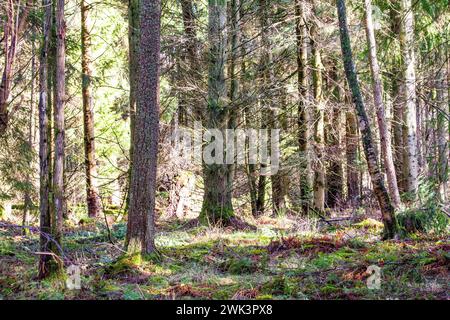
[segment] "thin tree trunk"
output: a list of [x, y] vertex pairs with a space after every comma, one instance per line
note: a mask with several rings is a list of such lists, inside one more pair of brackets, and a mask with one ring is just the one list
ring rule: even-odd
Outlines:
[[405, 87], [405, 100], [404, 115], [406, 127], [406, 135], [403, 142], [406, 146], [404, 167], [406, 170], [406, 184], [409, 200], [414, 201], [417, 195], [419, 169], [418, 164], [417, 135], [416, 97], [415, 57], [414, 50], [414, 14], [412, 8], [411, 0], [401, 0], [402, 10], [404, 17], [401, 27], [401, 46], [402, 52]]
[[[40, 55], [39, 76], [39, 142], [40, 176], [40, 204], [39, 208], [40, 214], [40, 231], [49, 234], [51, 233], [50, 206], [49, 199], [51, 179], [50, 178], [50, 151], [49, 147], [50, 143], [48, 132], [49, 134], [48, 97], [48, 59], [52, 18], [52, 9], [51, 0], [43, 0], [42, 3], [44, 10], [43, 29], [43, 42]], [[50, 272], [50, 255], [40, 255], [39, 260], [39, 278], [45, 278]], [[40, 252], [50, 252], [50, 244], [45, 236], [41, 232], [40, 239]]]
[[385, 109], [383, 101], [382, 82], [376, 51], [376, 41], [372, 18], [372, 9], [371, 0], [365, 0], [365, 5], [366, 15], [365, 19], [367, 40], [369, 48], [369, 60], [373, 83], [373, 95], [380, 135], [381, 149], [388, 185], [392, 202], [392, 203], [396, 209], [401, 205], [395, 169], [393, 160], [391, 142], [391, 137], [385, 114]]
[[367, 116], [358, 81], [357, 74], [353, 61], [352, 53], [347, 23], [345, 0], [337, 0], [337, 10], [338, 14], [342, 53], [347, 81], [351, 90], [354, 104], [358, 115], [364, 150], [366, 157], [367, 163], [375, 194], [378, 200], [384, 225], [384, 238], [394, 238], [397, 234], [397, 225], [393, 207], [387, 191], [384, 184], [384, 178], [380, 170], [378, 163], [378, 159], [372, 138], [369, 120]]
[[56, 88], [54, 117], [55, 129], [55, 140], [53, 176], [53, 180], [54, 208], [56, 217], [55, 232], [55, 239], [61, 244], [63, 227], [64, 205], [64, 162], [65, 156], [64, 143], [65, 137], [64, 118], [65, 96], [65, 44], [66, 30], [64, 16], [64, 12], [65, 0], [57, 0], [56, 5], [56, 73], [55, 84]]
[[135, 147], [133, 153], [133, 159], [131, 175], [130, 204], [126, 238], [125, 243], [126, 250], [131, 254], [139, 253], [146, 254], [154, 252], [155, 248], [154, 240], [155, 232], [154, 220], [155, 216], [155, 201], [159, 131], [159, 71], [160, 39], [161, 1], [143, 0], [140, 3], [140, 33], [138, 62], [139, 68], [137, 94], [136, 124], [134, 137]]
[[89, 217], [95, 217], [99, 215], [101, 211], [101, 204], [96, 180], [97, 170], [95, 155], [94, 113], [93, 108], [93, 102], [91, 82], [92, 80], [90, 47], [91, 47], [90, 27], [90, 17], [89, 19], [91, 5], [86, 2], [86, 0], [81, 0], [81, 46], [82, 54], [81, 58], [82, 62], [82, 88], [83, 112], [85, 160], [86, 190], [88, 213]]
[[449, 150], [449, 122], [446, 113], [449, 114], [449, 106], [448, 87], [449, 83], [447, 83], [448, 77], [448, 72], [447, 63], [449, 58], [445, 56], [444, 49], [439, 49], [439, 61], [441, 65], [436, 82], [437, 102], [439, 109], [437, 116], [437, 132], [438, 154], [438, 191], [440, 199], [444, 204], [447, 199], [448, 188]]
[[299, 94], [298, 111], [299, 148], [300, 156], [301, 157], [299, 170], [300, 172], [300, 194], [302, 211], [304, 215], [308, 214], [312, 204], [313, 176], [311, 161], [311, 139], [310, 116], [308, 105], [308, 32], [306, 23], [305, 8], [304, 0], [296, 0], [296, 28], [297, 44], [298, 90]]
[[[316, 157], [314, 167], [314, 209], [320, 212], [324, 212], [325, 196], [325, 180], [324, 151], [324, 140], [325, 136], [324, 125], [324, 108], [322, 88], [323, 84], [322, 71], [323, 67], [321, 59], [321, 54], [317, 44], [318, 38], [318, 28], [316, 24], [313, 24], [311, 28], [312, 61], [313, 90], [314, 94], [314, 99], [316, 106], [314, 121], [315, 125], [314, 133], [315, 139], [315, 153]], [[316, 11], [316, 5], [314, 5], [314, 11]]]

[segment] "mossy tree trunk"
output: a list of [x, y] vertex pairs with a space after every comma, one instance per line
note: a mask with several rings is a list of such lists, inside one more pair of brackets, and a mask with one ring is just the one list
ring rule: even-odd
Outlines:
[[341, 46], [346, 76], [352, 94], [353, 102], [356, 108], [362, 137], [363, 146], [375, 195], [376, 196], [381, 210], [382, 218], [384, 225], [384, 238], [394, 238], [397, 234], [397, 224], [393, 207], [384, 183], [384, 177], [381, 172], [379, 167], [377, 154], [373, 140], [368, 117], [365, 108], [358, 81], [357, 74], [353, 61], [351, 45], [347, 23], [345, 0], [337, 0], [337, 8], [339, 23]]
[[397, 178], [394, 166], [391, 143], [391, 137], [386, 118], [384, 102], [383, 103], [382, 81], [377, 57], [375, 33], [372, 18], [372, 9], [371, 0], [365, 0], [365, 6], [366, 14], [365, 18], [366, 32], [369, 49], [369, 62], [372, 76], [373, 86], [373, 96], [376, 112], [380, 137], [381, 150], [385, 172], [387, 177], [387, 181], [393, 205], [397, 208], [401, 205], [400, 196], [397, 183]]
[[[209, 52], [208, 93], [207, 118], [205, 122], [208, 129], [217, 129], [221, 131], [224, 137], [225, 130], [230, 116], [229, 104], [227, 106], [227, 93], [225, 79], [225, 67], [227, 59], [227, 31], [226, 27], [227, 21], [227, 6], [225, 0], [213, 0], [208, 3], [209, 13], [208, 28]], [[202, 207], [200, 215], [200, 220], [204, 223], [216, 224], [217, 223], [228, 224], [234, 215], [232, 203], [232, 179], [230, 179], [230, 166], [224, 163], [217, 163], [209, 164], [203, 163], [204, 190], [204, 194]]]
[[133, 160], [131, 173], [130, 200], [129, 212], [125, 245], [126, 251], [131, 254], [148, 254], [155, 251], [154, 237], [155, 233], [154, 219], [157, 170], [157, 162], [159, 131], [159, 74], [161, 1], [141, 0], [139, 10], [140, 31], [138, 61], [138, 79], [136, 95], [137, 100], [134, 139]]

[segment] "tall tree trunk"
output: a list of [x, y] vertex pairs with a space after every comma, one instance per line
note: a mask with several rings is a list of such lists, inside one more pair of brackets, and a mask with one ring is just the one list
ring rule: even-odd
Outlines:
[[138, 81], [138, 62], [139, 36], [139, 6], [140, 0], [128, 0], [128, 40], [129, 44], [128, 61], [129, 87], [130, 85], [129, 98], [130, 133], [129, 167], [128, 170], [128, 191], [125, 206], [127, 211], [129, 208], [131, 193], [131, 172], [132, 168], [134, 147], [135, 145], [134, 140], [135, 126], [136, 104], [136, 96]]
[[91, 44], [90, 29], [91, 27], [89, 13], [91, 6], [85, 0], [81, 0], [81, 46], [82, 54], [81, 58], [82, 62], [82, 88], [84, 128], [85, 167], [86, 181], [86, 191], [88, 211], [89, 217], [96, 217], [101, 211], [101, 204], [96, 179], [97, 173], [97, 169], [95, 157], [95, 145], [94, 122], [93, 100], [91, 83], [92, 79], [91, 62], [92, 64], [90, 50]]
[[[35, 130], [35, 85], [36, 63], [36, 58], [35, 40], [34, 42], [35, 34], [35, 30], [33, 27], [31, 31], [32, 37], [32, 48], [31, 55], [32, 53], [31, 64], [31, 78], [30, 93], [31, 91], [30, 100], [30, 107], [28, 135], [28, 145], [30, 152], [34, 150]], [[25, 182], [26, 180], [26, 189], [24, 193], [24, 206], [22, 226], [28, 225], [28, 218], [33, 204], [31, 196], [32, 180], [31, 173], [27, 171]], [[29, 168], [33, 167], [33, 162], [30, 156], [28, 163]], [[24, 228], [22, 233], [27, 235], [28, 229]]]
[[[403, 110], [402, 93], [404, 85], [399, 77], [401, 73], [401, 68], [399, 68], [401, 61], [394, 60], [391, 64], [390, 74], [391, 84], [391, 93], [393, 109], [393, 131], [392, 129], [393, 136], [394, 162], [398, 188], [400, 194], [406, 190], [403, 174], [403, 156], [404, 152], [403, 135]], [[400, 7], [398, 4], [397, 0], [391, 0], [390, 11], [389, 10], [391, 25], [391, 35], [394, 39], [400, 32], [401, 19], [399, 13]]]
[[159, 131], [159, 70], [161, 2], [152, 0], [141, 0], [139, 9], [140, 31], [138, 62], [139, 67], [138, 74], [136, 121], [134, 139], [135, 147], [133, 153], [133, 159], [131, 175], [130, 204], [125, 246], [128, 253], [133, 254], [137, 253], [146, 254], [154, 252], [155, 248], [154, 240], [155, 232], [154, 219], [157, 170], [157, 162]]
[[[221, 0], [209, 1], [208, 8], [209, 8], [208, 37], [210, 46], [209, 50], [208, 95], [207, 116], [206, 123], [208, 128], [212, 128], [220, 130], [223, 134], [224, 130], [228, 123], [229, 110], [226, 104], [227, 94], [224, 71], [227, 59], [226, 55], [227, 47], [227, 34], [226, 30], [227, 16], [227, 9], [226, 2]], [[229, 178], [229, 166], [223, 163], [221, 164], [215, 163], [209, 164], [203, 163], [204, 189], [204, 194], [200, 220], [206, 223], [219, 223], [228, 224], [231, 218], [234, 214], [232, 204], [232, 185]]]
[[376, 41], [372, 18], [372, 9], [371, 0], [365, 0], [365, 6], [366, 16], [365, 18], [366, 32], [369, 49], [369, 60], [373, 83], [373, 93], [374, 103], [376, 111], [381, 143], [381, 151], [389, 189], [392, 203], [396, 209], [401, 205], [400, 198], [392, 153], [391, 141], [391, 137], [385, 114], [385, 109], [383, 101], [382, 82], [376, 51]]
[[330, 77], [333, 83], [333, 108], [330, 121], [327, 121], [326, 138], [327, 136], [327, 148], [330, 159], [329, 164], [329, 168], [326, 179], [327, 183], [327, 190], [326, 203], [327, 207], [334, 208], [338, 206], [341, 202], [343, 197], [344, 183], [343, 152], [343, 135], [342, 131], [344, 122], [342, 108], [342, 101], [343, 93], [340, 87], [339, 76], [338, 71], [336, 66], [331, 68]]
[[401, 0], [402, 9], [402, 13], [404, 17], [401, 27], [401, 45], [405, 86], [405, 96], [404, 115], [406, 127], [406, 140], [403, 141], [406, 147], [404, 168], [406, 169], [406, 185], [408, 194], [411, 201], [415, 201], [417, 194], [419, 169], [418, 164], [417, 131], [416, 100], [415, 68], [414, 39], [414, 13], [412, 7], [411, 0]]
[[304, 0], [296, 0], [296, 30], [297, 44], [298, 90], [299, 94], [298, 111], [299, 148], [300, 156], [301, 157], [299, 170], [300, 172], [300, 195], [303, 214], [307, 215], [311, 206], [313, 183], [313, 176], [311, 162], [311, 143], [310, 114], [308, 106], [308, 32], [306, 23], [305, 6]]
[[449, 112], [449, 93], [448, 72], [449, 72], [447, 64], [449, 63], [449, 58], [445, 54], [444, 49], [439, 49], [439, 60], [441, 67], [438, 73], [438, 76], [436, 81], [437, 101], [439, 108], [437, 116], [437, 132], [438, 154], [438, 191], [440, 199], [444, 204], [447, 200], [448, 186], [449, 162], [449, 122], [448, 118]]
[[55, 100], [56, 100], [54, 113], [55, 137], [53, 180], [54, 208], [56, 217], [55, 232], [55, 238], [60, 243], [62, 238], [64, 207], [64, 168], [65, 152], [64, 148], [65, 142], [64, 110], [65, 104], [65, 44], [66, 30], [64, 16], [64, 12], [65, 0], [57, 0], [56, 5], [56, 74], [55, 82], [56, 90]]
[[345, 0], [337, 0], [337, 9], [339, 22], [341, 45], [345, 71], [347, 80], [352, 93], [353, 101], [358, 115], [364, 150], [375, 194], [378, 200], [384, 225], [384, 238], [394, 238], [397, 234], [397, 225], [393, 207], [387, 191], [384, 184], [384, 178], [380, 170], [378, 163], [378, 159], [372, 138], [369, 120], [367, 116], [358, 81], [357, 74], [353, 61], [351, 46], [347, 23]]
[[[323, 67], [321, 59], [321, 53], [317, 43], [318, 39], [318, 26], [313, 23], [311, 27], [312, 64], [313, 88], [314, 101], [316, 106], [314, 121], [315, 125], [314, 131], [315, 141], [315, 153], [316, 157], [314, 167], [314, 209], [320, 212], [324, 212], [325, 194], [325, 178], [324, 153], [324, 140], [325, 136], [324, 125], [324, 118], [323, 85], [322, 71]], [[314, 2], [314, 12], [317, 12], [316, 4]]]
[[[51, 180], [50, 177], [50, 147], [51, 142], [49, 138], [49, 117], [48, 110], [49, 106], [48, 99], [49, 92], [48, 91], [48, 57], [51, 33], [52, 15], [52, 9], [51, 0], [43, 0], [42, 3], [44, 10], [43, 29], [43, 40], [40, 57], [39, 74], [39, 146], [40, 178], [40, 204], [39, 208], [40, 214], [40, 229], [42, 233], [40, 235], [40, 252], [50, 252], [50, 243], [43, 233], [50, 234], [51, 232], [50, 205], [49, 201]], [[50, 273], [50, 255], [39, 255], [39, 278], [44, 278]]]

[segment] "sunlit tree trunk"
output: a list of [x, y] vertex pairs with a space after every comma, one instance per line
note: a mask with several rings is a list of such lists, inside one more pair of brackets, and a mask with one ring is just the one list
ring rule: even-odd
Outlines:
[[372, 9], [371, 0], [365, 0], [365, 6], [366, 14], [365, 18], [366, 32], [369, 49], [369, 60], [373, 83], [373, 97], [377, 118], [380, 137], [381, 150], [385, 172], [387, 177], [387, 181], [393, 205], [397, 208], [400, 206], [400, 196], [398, 188], [392, 153], [391, 141], [391, 137], [386, 118], [384, 102], [383, 103], [382, 81], [376, 51], [376, 44], [375, 33], [372, 18]]
[[128, 45], [129, 43], [128, 62], [129, 86], [130, 87], [129, 96], [129, 106], [130, 128], [130, 141], [128, 179], [128, 190], [125, 207], [128, 209], [131, 195], [131, 171], [133, 160], [133, 155], [135, 143], [134, 142], [135, 123], [136, 105], [136, 96], [138, 80], [138, 62], [139, 34], [139, 6], [140, 0], [128, 0]]
[[384, 238], [392, 238], [397, 236], [397, 225], [393, 207], [387, 191], [384, 184], [384, 178], [379, 168], [378, 159], [371, 132], [370, 125], [366, 112], [358, 81], [357, 74], [353, 61], [350, 38], [347, 23], [345, 0], [337, 0], [337, 8], [339, 23], [341, 45], [345, 71], [347, 80], [352, 93], [353, 102], [355, 105], [358, 116], [364, 150], [373, 187], [375, 195], [377, 198], [381, 211], [384, 227]]
[[65, 137], [64, 118], [65, 96], [65, 47], [66, 29], [64, 15], [65, 0], [57, 0], [56, 5], [56, 59], [55, 63], [56, 71], [55, 86], [56, 88], [54, 118], [54, 131], [55, 137], [53, 177], [53, 201], [56, 219], [55, 230], [55, 237], [58, 242], [61, 242], [63, 229], [64, 203], [64, 162], [65, 156], [64, 143]]
[[[316, 106], [314, 120], [315, 126], [314, 130], [315, 142], [315, 155], [316, 157], [314, 165], [314, 209], [322, 213], [324, 211], [325, 195], [325, 175], [326, 177], [324, 162], [324, 140], [325, 136], [324, 119], [323, 84], [322, 70], [323, 68], [320, 49], [318, 46], [318, 28], [316, 24], [312, 24], [311, 28], [312, 62], [312, 72], [313, 82], [314, 102]], [[317, 9], [314, 5], [314, 12]]]
[[[227, 59], [227, 32], [226, 28], [227, 20], [227, 9], [226, 2], [221, 0], [211, 0], [208, 5], [209, 11], [209, 28], [208, 32], [209, 46], [208, 99], [206, 124], [208, 128], [220, 129], [224, 134], [225, 125], [227, 126], [230, 112], [226, 104], [227, 96], [225, 77], [225, 66]], [[228, 224], [233, 215], [232, 198], [232, 185], [229, 178], [229, 166], [226, 164], [209, 164], [203, 163], [204, 191], [203, 203], [200, 218], [204, 223], [219, 223]]]
[[[39, 102], [38, 106], [39, 112], [39, 136], [40, 190], [39, 194], [40, 202], [39, 208], [40, 216], [40, 230], [45, 233], [50, 234], [51, 230], [50, 203], [49, 201], [51, 180], [50, 177], [50, 149], [49, 147], [51, 143], [49, 135], [49, 114], [48, 110], [49, 106], [48, 99], [49, 94], [48, 81], [48, 57], [51, 33], [52, 15], [52, 9], [51, 0], [42, 0], [44, 14], [42, 30], [43, 34], [43, 41], [40, 55], [39, 76]], [[51, 257], [48, 255], [39, 255], [39, 278], [44, 278], [50, 273], [50, 261]], [[50, 252], [50, 244], [44, 234], [40, 234], [40, 252]]]
[[137, 63], [139, 67], [138, 72], [136, 120], [134, 139], [135, 147], [133, 153], [133, 159], [131, 176], [129, 213], [125, 246], [128, 253], [133, 254], [137, 253], [146, 254], [154, 252], [155, 248], [154, 240], [155, 232], [154, 219], [157, 170], [157, 162], [159, 131], [159, 71], [161, 2], [152, 0], [141, 0], [139, 11], [140, 30], [139, 51]]
[[415, 200], [418, 186], [418, 175], [419, 171], [418, 162], [417, 131], [416, 100], [416, 78], [415, 74], [414, 31], [414, 14], [411, 0], [401, 0], [401, 6], [403, 18], [401, 28], [401, 46], [403, 62], [403, 68], [405, 85], [404, 96], [405, 101], [404, 108], [404, 117], [406, 128], [406, 135], [403, 137], [407, 139], [403, 141], [405, 148], [405, 161], [404, 165], [406, 176], [406, 187], [410, 200]]
[[89, 18], [91, 5], [86, 2], [86, 0], [81, 0], [81, 46], [82, 54], [81, 58], [82, 64], [82, 88], [84, 136], [85, 160], [86, 190], [88, 213], [89, 217], [96, 217], [101, 211], [101, 205], [97, 183], [97, 168], [95, 156], [94, 112], [93, 108], [92, 85], [91, 56], [90, 17]]
[[299, 94], [298, 111], [299, 148], [300, 156], [300, 195], [303, 214], [307, 215], [311, 206], [313, 183], [313, 175], [311, 163], [311, 141], [310, 114], [308, 106], [308, 33], [306, 22], [305, 7], [304, 0], [296, 0], [296, 30], [297, 44], [298, 90]]

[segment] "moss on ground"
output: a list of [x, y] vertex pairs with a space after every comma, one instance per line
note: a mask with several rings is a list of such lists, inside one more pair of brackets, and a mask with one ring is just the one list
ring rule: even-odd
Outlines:
[[[87, 230], [69, 229], [65, 238], [64, 248], [69, 262], [82, 266], [82, 290], [68, 290], [60, 278], [37, 281], [37, 264], [38, 238], [32, 235], [25, 237], [10, 230], [0, 230], [0, 298], [5, 299], [121, 299], [129, 300], [144, 299], [236, 299], [448, 299], [449, 286], [450, 244], [448, 234], [439, 236], [416, 235], [408, 240], [398, 241], [380, 241], [380, 224], [374, 220], [365, 220], [355, 225], [333, 229], [324, 234], [304, 233], [292, 229], [284, 230], [282, 236], [277, 230], [278, 225], [265, 222], [255, 231], [235, 231], [227, 229], [208, 229], [203, 226], [184, 228], [178, 223], [164, 225], [156, 240], [160, 254], [157, 258], [145, 257], [137, 261], [135, 257], [123, 256], [123, 224], [112, 226], [114, 245], [106, 242], [104, 230]], [[381, 271], [381, 289], [369, 289], [366, 283], [370, 275], [367, 271], [369, 265], [377, 265]]]

